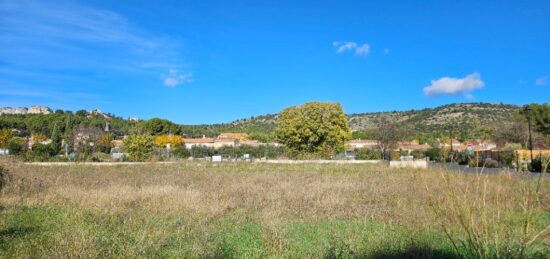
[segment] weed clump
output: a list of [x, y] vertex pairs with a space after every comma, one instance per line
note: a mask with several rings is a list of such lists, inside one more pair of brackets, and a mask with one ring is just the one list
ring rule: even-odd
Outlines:
[[[544, 215], [547, 208], [544, 201], [545, 195], [542, 190], [543, 182], [547, 180], [543, 177], [543, 173], [535, 180], [526, 177], [517, 179], [513, 182], [505, 182], [520, 194], [511, 196], [502, 188], [503, 184], [494, 185], [493, 180], [504, 180], [500, 178], [489, 178], [487, 174], [478, 174], [471, 183], [465, 184], [460, 182], [458, 178], [450, 172], [442, 171], [441, 175], [443, 182], [443, 192], [435, 193], [426, 184], [430, 205], [440, 225], [457, 254], [465, 258], [518, 258], [531, 257], [537, 254], [537, 249], [546, 245], [545, 238], [550, 235], [550, 224], [541, 219], [540, 215]], [[488, 206], [492, 204], [497, 206]]]

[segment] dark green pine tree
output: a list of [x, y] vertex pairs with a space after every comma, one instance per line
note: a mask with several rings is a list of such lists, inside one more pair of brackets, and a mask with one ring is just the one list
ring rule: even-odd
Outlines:
[[54, 124], [51, 135], [52, 146], [54, 149], [57, 155], [57, 152], [58, 154], [61, 148], [61, 134], [58, 128], [57, 124]]

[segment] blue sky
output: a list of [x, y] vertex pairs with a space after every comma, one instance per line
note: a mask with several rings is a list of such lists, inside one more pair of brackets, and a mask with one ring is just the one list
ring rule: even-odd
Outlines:
[[231, 1], [53, 1], [1, 0], [0, 5], [0, 106], [47, 105], [54, 109], [101, 109], [124, 117], [135, 116], [142, 118], [160, 117], [187, 124], [222, 122], [269, 113], [276, 113], [285, 107], [315, 100], [340, 102], [347, 113], [426, 108], [454, 102], [499, 102], [517, 104], [550, 102], [550, 1]]

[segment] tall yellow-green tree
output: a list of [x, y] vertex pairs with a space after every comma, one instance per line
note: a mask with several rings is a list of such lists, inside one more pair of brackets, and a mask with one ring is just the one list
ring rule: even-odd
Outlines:
[[128, 157], [133, 161], [145, 161], [151, 158], [153, 154], [154, 142], [153, 137], [146, 135], [130, 135], [123, 139], [123, 144], [122, 149], [123, 147], [124, 152], [128, 153]]
[[346, 116], [341, 105], [337, 103], [319, 102], [311, 102], [298, 106], [290, 107], [285, 109], [280, 113], [277, 126], [275, 130], [275, 134], [278, 141], [286, 146], [293, 154], [298, 156], [311, 154], [326, 158], [330, 158], [335, 154], [344, 150], [345, 146], [345, 142], [351, 138], [351, 133]]

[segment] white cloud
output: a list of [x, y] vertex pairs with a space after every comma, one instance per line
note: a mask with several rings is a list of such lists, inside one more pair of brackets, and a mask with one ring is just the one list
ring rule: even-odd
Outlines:
[[336, 41], [332, 43], [336, 50], [337, 53], [341, 53], [349, 51], [353, 51], [355, 56], [367, 56], [370, 52], [370, 45], [366, 43], [361, 45], [355, 42], [349, 41], [351, 42], [340, 42]]
[[336, 52], [339, 53], [345, 52], [346, 51], [355, 49], [357, 47], [357, 43], [353, 42], [333, 42], [333, 46], [337, 48]]
[[538, 86], [540, 86], [547, 85], [549, 80], [549, 76], [543, 76], [535, 80], [535, 84]]
[[385, 54], [386, 52], [386, 54], [390, 52], [390, 49], [386, 48], [382, 51], [384, 51]]
[[439, 79], [431, 81], [431, 85], [424, 87], [423, 91], [426, 96], [432, 96], [444, 94], [448, 94], [452, 95], [457, 94], [463, 94], [471, 99], [473, 97], [470, 92], [477, 89], [483, 88], [485, 84], [480, 78], [480, 74], [476, 72], [469, 75], [463, 78], [459, 78], [443, 77]]
[[364, 44], [361, 46], [357, 47], [355, 51], [355, 55], [360, 56], [366, 56], [368, 55], [370, 51], [370, 47], [369, 44]]
[[184, 83], [191, 83], [194, 81], [192, 73], [181, 73], [175, 69], [170, 69], [168, 74], [162, 77], [164, 85], [170, 87], [174, 87]]

